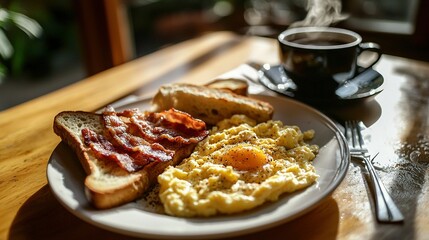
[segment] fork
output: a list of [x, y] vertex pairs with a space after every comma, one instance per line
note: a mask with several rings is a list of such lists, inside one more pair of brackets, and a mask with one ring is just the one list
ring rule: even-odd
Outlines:
[[375, 197], [376, 217], [379, 222], [400, 222], [404, 220], [404, 218], [402, 214], [391, 197], [377, 174], [377, 173], [372, 164], [367, 146], [366, 147], [361, 131], [365, 128], [364, 124], [360, 121], [345, 121], [345, 135], [348, 142], [350, 154], [352, 157], [362, 159], [369, 173], [371, 183], [375, 192], [374, 199]]

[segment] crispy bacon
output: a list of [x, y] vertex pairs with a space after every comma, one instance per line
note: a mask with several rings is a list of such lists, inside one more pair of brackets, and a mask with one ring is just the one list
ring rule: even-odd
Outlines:
[[98, 158], [108, 160], [113, 160], [121, 167], [130, 172], [135, 172], [151, 162], [171, 161], [176, 150], [187, 145], [196, 143], [205, 138], [208, 134], [205, 123], [199, 120], [192, 118], [189, 114], [173, 109], [159, 113], [153, 113], [147, 112], [143, 114], [136, 109], [128, 110], [118, 113], [110, 106], [105, 109], [102, 115], [103, 122], [105, 129], [105, 133], [100, 135], [88, 129], [83, 129], [82, 134], [84, 139], [84, 143], [91, 148]]
[[124, 153], [120, 153], [120, 150], [115, 148], [110, 142], [101, 135], [99, 135], [93, 131], [89, 129], [85, 128], [86, 129], [82, 129], [82, 134], [85, 144], [91, 148], [97, 158], [107, 160], [113, 160], [119, 164], [122, 168], [130, 172], [132, 172], [140, 169], [145, 165], [139, 166], [134, 163], [134, 161], [128, 154]]
[[123, 149], [127, 152], [130, 152], [137, 161], [142, 161], [141, 157], [144, 159], [149, 158], [149, 161], [167, 161], [171, 160], [175, 152], [167, 149], [158, 143], [149, 143], [144, 139], [134, 135], [130, 132], [128, 124], [117, 115], [112, 106], [108, 106], [103, 113], [103, 119], [104, 125], [108, 133], [112, 140], [113, 145]]
[[139, 135], [146, 140], [152, 142], [156, 142], [162, 140], [166, 140], [172, 143], [184, 145], [195, 143], [197, 143], [203, 139], [208, 135], [208, 131], [205, 128], [205, 124], [203, 121], [192, 118], [189, 114], [173, 109], [159, 113], [147, 113], [144, 115], [135, 114], [130, 117], [131, 122], [138, 130]]

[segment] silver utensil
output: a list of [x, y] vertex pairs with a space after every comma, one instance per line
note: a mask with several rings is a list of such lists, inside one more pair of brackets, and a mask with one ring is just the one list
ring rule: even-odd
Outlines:
[[389, 194], [378, 175], [372, 164], [367, 146], [365, 144], [361, 131], [365, 127], [361, 121], [346, 121], [345, 126], [345, 135], [348, 142], [350, 153], [352, 157], [357, 158], [363, 160], [367, 169], [369, 173], [371, 183], [373, 187], [375, 194], [374, 193], [377, 220], [380, 222], [400, 222], [404, 220], [404, 217]]

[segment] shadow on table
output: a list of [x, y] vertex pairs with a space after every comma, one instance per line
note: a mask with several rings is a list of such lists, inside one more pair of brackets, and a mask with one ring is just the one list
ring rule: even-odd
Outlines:
[[342, 123], [346, 120], [359, 120], [363, 121], [366, 126], [370, 126], [376, 122], [380, 118], [382, 111], [380, 104], [375, 100], [371, 100], [373, 101], [368, 101], [364, 102], [347, 105], [341, 106], [336, 106], [328, 107], [321, 109], [324, 113], [341, 123]]
[[43, 239], [47, 240], [52, 239], [64, 239], [62, 240], [73, 239], [135, 239], [101, 229], [87, 223], [74, 216], [63, 207], [60, 204], [55, 198], [48, 185], [45, 185], [27, 200], [22, 206], [18, 212], [10, 228], [9, 237], [10, 240], [21, 239]]
[[[18, 212], [10, 228], [9, 239], [43, 239], [47, 240], [52, 239], [113, 239], [137, 239], [108, 231], [107, 231], [87, 223], [81, 220], [62, 207], [51, 192], [49, 186], [46, 185], [40, 189], [24, 203]], [[335, 239], [338, 231], [339, 219], [339, 212], [337, 204], [333, 198], [329, 197], [313, 210], [297, 219], [279, 226], [249, 235], [231, 238], [232, 239], [262, 239], [266, 238], [275, 240], [290, 237], [297, 239], [304, 235], [306, 239]], [[308, 229], [312, 229], [303, 233], [303, 229]]]

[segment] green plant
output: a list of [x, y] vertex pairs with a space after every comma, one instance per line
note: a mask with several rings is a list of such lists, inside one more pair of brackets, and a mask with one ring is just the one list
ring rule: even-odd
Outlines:
[[42, 32], [42, 27], [34, 20], [20, 13], [8, 10], [4, 8], [0, 8], [0, 70], [0, 79], [6, 76], [7, 72], [7, 68], [5, 65], [4, 61], [12, 57], [14, 53], [14, 49], [9, 39], [8, 40], [7, 32], [14, 28], [18, 28], [23, 32], [30, 38], [37, 38], [41, 36]]

